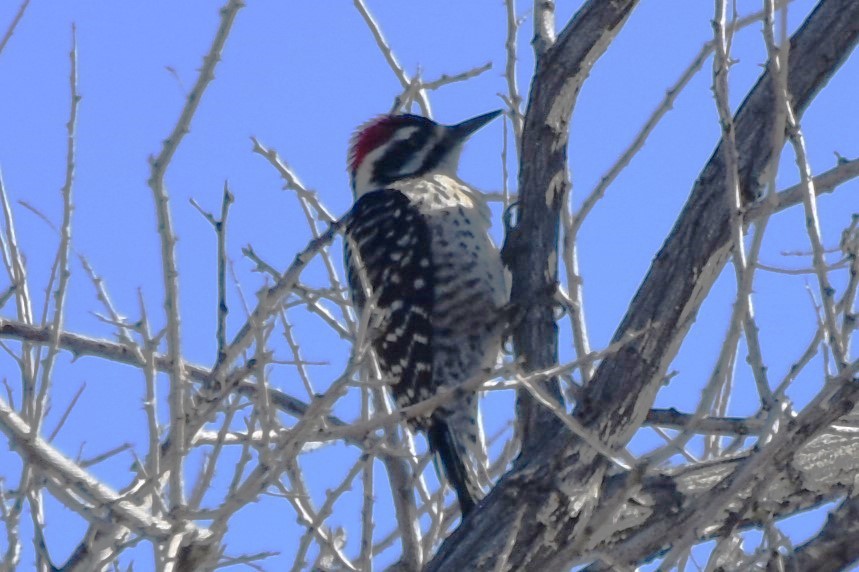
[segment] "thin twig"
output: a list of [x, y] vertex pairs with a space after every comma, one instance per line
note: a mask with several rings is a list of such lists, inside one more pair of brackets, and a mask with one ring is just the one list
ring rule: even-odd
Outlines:
[[260, 293], [258, 304], [242, 327], [227, 347], [225, 359], [212, 373], [213, 379], [217, 380], [226, 377], [226, 366], [236, 360], [244, 350], [248, 348], [253, 341], [251, 328], [253, 323], [264, 323], [276, 310], [281, 300], [291, 291], [298, 279], [300, 274], [309, 263], [325, 246], [329, 244], [345, 225], [349, 214], [332, 223], [318, 238], [311, 240], [305, 248], [296, 255], [294, 261], [273, 286]]
[[[92, 511], [78, 511], [84, 519], [91, 520], [98, 518], [98, 512], [104, 511], [118, 522], [131, 528], [153, 541], [162, 541], [168, 538], [174, 527], [171, 523], [155, 518], [144, 511], [123, 500], [118, 494], [85, 471], [54, 448], [43, 439], [32, 434], [32, 428], [10, 409], [4, 400], [0, 399], [0, 429], [19, 448], [29, 461], [38, 465], [45, 473], [47, 486], [53, 491], [64, 489], [79, 498], [81, 502], [89, 503]], [[195, 528], [189, 521], [184, 527]]]
[[[143, 407], [147, 419], [148, 451], [145, 466], [146, 472], [150, 475], [161, 475], [161, 451], [160, 442], [161, 434], [157, 408], [158, 408], [156, 375], [157, 371], [156, 358], [157, 340], [153, 340], [150, 331], [148, 318], [142, 292], [138, 289], [138, 300], [140, 315], [139, 331], [143, 339], [141, 346], [143, 372], [144, 376], [145, 392]], [[153, 506], [157, 506], [155, 499], [160, 498], [160, 487], [154, 486], [152, 492]]]
[[[354, 323], [351, 319], [347, 310], [343, 315], [349, 320], [349, 325], [345, 326], [339, 322], [329, 309], [319, 304], [319, 300], [324, 298], [341, 307], [344, 302], [342, 294], [331, 291], [331, 295], [326, 296], [322, 289], [312, 289], [297, 282], [293, 287], [293, 292], [302, 302], [307, 310], [317, 315], [343, 339], [352, 342], [354, 338], [353, 332], [348, 327], [354, 328]], [[250, 244], [242, 248], [242, 253], [256, 265], [255, 271], [267, 273], [276, 281], [280, 279], [281, 273], [265, 261], [256, 253]], [[286, 304], [287, 308], [291, 304]]]
[[784, 98], [787, 112], [787, 121], [790, 138], [794, 151], [803, 189], [803, 202], [805, 210], [806, 229], [812, 248], [812, 259], [818, 281], [824, 315], [827, 341], [832, 350], [838, 370], [842, 370], [847, 364], [845, 347], [843, 347], [837, 324], [835, 305], [835, 291], [828, 278], [824, 249], [817, 210], [817, 204], [804, 137], [797, 118], [788, 99]]
[[48, 442], [52, 442], [60, 431], [67, 420], [70, 414], [86, 387], [86, 383], [84, 382], [75, 393], [56, 425], [47, 438]]
[[[374, 493], [374, 464], [375, 458], [369, 454], [363, 459], [362, 478], [362, 486], [363, 492], [361, 514], [361, 539], [360, 550], [357, 562], [358, 566], [361, 570], [372, 570], [373, 542], [373, 536], [375, 528], [375, 509], [376, 499]], [[361, 421], [369, 421], [371, 414], [371, 393], [369, 387], [361, 387]]]
[[171, 133], [165, 140], [159, 156], [151, 159], [151, 172], [149, 184], [154, 196], [161, 247], [161, 257], [164, 288], [164, 307], [167, 318], [167, 333], [168, 355], [172, 365], [170, 374], [171, 384], [169, 395], [171, 426], [171, 441], [174, 445], [169, 451], [171, 507], [177, 508], [184, 503], [183, 458], [187, 442], [185, 433], [186, 415], [186, 394], [188, 390], [185, 379], [181, 346], [178, 270], [175, 258], [176, 237], [173, 227], [168, 194], [164, 182], [165, 173], [184, 136], [188, 133], [192, 119], [207, 87], [214, 78], [214, 71], [238, 11], [245, 3], [241, 0], [230, 0], [221, 11], [221, 20], [211, 46], [203, 61], [203, 66]]
[[695, 421], [702, 419], [710, 412], [732, 375], [742, 326], [749, 308], [751, 284], [751, 273], [747, 271], [746, 255], [743, 239], [743, 222], [741, 212], [743, 201], [739, 181], [739, 159], [736, 143], [733, 118], [728, 93], [728, 72], [730, 63], [729, 44], [729, 32], [726, 25], [726, 0], [715, 0], [715, 13], [712, 23], [714, 32], [713, 91], [722, 133], [722, 157], [725, 164], [725, 196], [731, 212], [731, 229], [737, 278], [737, 296], [733, 306], [728, 328], [710, 378], [704, 388], [692, 422], [669, 444], [645, 456], [644, 461], [652, 465], [660, 463], [685, 447], [695, 432]]
[[51, 336], [46, 357], [43, 361], [42, 377], [38, 395], [34, 404], [34, 412], [31, 422], [36, 433], [40, 431], [50, 386], [53, 366], [60, 349], [59, 338], [63, 328], [66, 296], [69, 280], [69, 260], [71, 237], [71, 222], [73, 207], [72, 195], [75, 167], [75, 152], [77, 115], [80, 98], [78, 91], [76, 30], [74, 23], [71, 30], [72, 36], [72, 46], [69, 53], [70, 63], [70, 109], [67, 127], [67, 142], [65, 179], [61, 193], [63, 200], [63, 219], [60, 229], [60, 241], [56, 257], [56, 266], [58, 274], [57, 286], [54, 296], [54, 313], [51, 325]]
[[216, 339], [217, 347], [216, 364], [222, 360], [226, 343], [226, 320], [229, 310], [226, 300], [226, 269], [227, 265], [226, 244], [226, 235], [227, 219], [230, 205], [234, 202], [234, 197], [229, 188], [228, 182], [225, 180], [223, 189], [220, 218], [216, 219], [212, 214], [206, 211], [191, 197], [190, 202], [212, 226], [217, 236], [217, 286], [218, 296], [216, 313], [217, 317], [217, 324]]
[[77, 461], [78, 465], [82, 468], [85, 469], [94, 465], [102, 462], [122, 452], [132, 450], [134, 446], [130, 443], [124, 443], [109, 450], [89, 458], [84, 458]]
[[0, 41], [0, 53], [1, 53], [12, 36], [17, 26], [21, 20], [29, 4], [30, 0], [24, 0], [18, 10], [9, 27]]
[[[392, 70], [403, 88], [408, 91], [411, 89], [412, 81], [399, 63], [390, 46], [385, 39], [383, 35], [380, 27], [362, 0], [354, 0], [354, 4], [369, 28], [378, 46], [389, 66]], [[425, 117], [432, 117], [429, 101], [423, 89], [416, 89], [417, 102], [421, 109], [422, 113]]]
[[[672, 86], [667, 89], [664, 97], [645, 122], [633, 140], [621, 154], [615, 162], [601, 178], [596, 186], [583, 201], [574, 219], [572, 227], [574, 233], [578, 232], [588, 215], [596, 204], [605, 194], [608, 188], [618, 176], [628, 165], [640, 150], [663, 117], [672, 109], [675, 102], [680, 94], [702, 67], [715, 48], [715, 42], [711, 40], [706, 42]], [[760, 11], [737, 20], [727, 27], [727, 31], [734, 32], [758, 21], [764, 17], [764, 11]], [[788, 4], [791, 0], [781, 0], [776, 3], [780, 6]]]
[[492, 69], [492, 61], [487, 63], [453, 75], [443, 74], [437, 79], [420, 83], [420, 89], [432, 91], [453, 83], [462, 82], [478, 76]]
[[518, 44], [517, 39], [519, 27], [521, 22], [516, 13], [516, 0], [505, 0], [507, 27], [505, 42], [506, 59], [505, 72], [505, 77], [507, 84], [507, 90], [506, 99], [509, 110], [508, 116], [512, 125], [516, 144], [517, 156], [520, 148], [524, 120], [521, 109], [522, 99], [519, 91], [517, 79], [517, 54]]

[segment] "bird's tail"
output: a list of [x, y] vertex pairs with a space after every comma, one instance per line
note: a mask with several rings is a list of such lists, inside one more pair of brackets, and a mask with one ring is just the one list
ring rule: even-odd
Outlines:
[[431, 450], [438, 455], [446, 478], [456, 493], [463, 518], [468, 515], [471, 511], [482, 498], [483, 494], [476, 471], [469, 454], [470, 448], [462, 441], [469, 436], [456, 431], [450, 420], [434, 418], [427, 431], [428, 442]]

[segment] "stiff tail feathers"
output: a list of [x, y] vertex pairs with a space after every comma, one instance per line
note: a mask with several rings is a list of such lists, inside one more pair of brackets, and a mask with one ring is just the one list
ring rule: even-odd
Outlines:
[[468, 465], [468, 451], [464, 444], [460, 442], [446, 421], [434, 419], [427, 431], [427, 436], [430, 449], [438, 455], [446, 478], [456, 493], [463, 518], [467, 516], [476, 506], [482, 497], [483, 493], [475, 474]]

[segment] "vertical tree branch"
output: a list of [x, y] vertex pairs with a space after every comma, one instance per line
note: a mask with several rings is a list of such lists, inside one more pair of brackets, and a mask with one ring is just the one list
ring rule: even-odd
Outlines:
[[[614, 335], [616, 341], [631, 331], [643, 330], [643, 334], [601, 362], [591, 383], [584, 387], [573, 415], [611, 447], [625, 444], [643, 421], [667, 370], [701, 303], [726, 262], [730, 246], [730, 211], [724, 198], [725, 178], [724, 150], [719, 145], [694, 185], [690, 198]], [[550, 419], [542, 432], [532, 432], [530, 444], [523, 445], [531, 453], [501, 481], [461, 527], [449, 537], [427, 569], [432, 570], [491, 568], [502, 550], [499, 539], [509, 539], [510, 515], [520, 506], [539, 507], [528, 510], [507, 563], [507, 568], [561, 569], [599, 539], [589, 537], [588, 521], [599, 502], [599, 493], [608, 465], [606, 460]], [[859, 36], [859, 5], [851, 0], [822, 0], [792, 39], [788, 86], [797, 111], [803, 110], [851, 52]], [[572, 23], [538, 64], [523, 139], [523, 174], [533, 167], [558, 179], [565, 140], [555, 137], [558, 121], [576, 90], [550, 89], [576, 85], [574, 76], [554, 51], [565, 44]], [[780, 150], [773, 148], [772, 81], [765, 72], [742, 104], [734, 119], [739, 157], [739, 184], [745, 203], [755, 198], [772, 156]], [[514, 232], [512, 247], [525, 238], [517, 235], [527, 227], [531, 257], [546, 265], [556, 233], [557, 218], [549, 218], [555, 198], [546, 183], [535, 188], [524, 174], [519, 178], [523, 201], [521, 222]], [[520, 327], [518, 343], [530, 340], [536, 352], [523, 352], [530, 368], [532, 354], [551, 360], [554, 334], [549, 316], [531, 312]], [[533, 296], [551, 275], [551, 266], [546, 271], [519, 274], [520, 301], [524, 281], [538, 287], [524, 290]], [[546, 143], [528, 154], [530, 125], [546, 137]], [[525, 224], [531, 207], [556, 224], [544, 231], [535, 219]], [[612, 13], [617, 3], [598, 3], [604, 13]], [[590, 25], [615, 29], [594, 15]], [[568, 94], [563, 97], [537, 103], [551, 93]], [[599, 11], [589, 2], [573, 21], [591, 10]], [[584, 42], [593, 37], [579, 31], [576, 38]], [[547, 109], [549, 113], [532, 116], [533, 109]], [[550, 63], [557, 74], [546, 73]], [[508, 249], [508, 257], [519, 253]], [[528, 193], [536, 194], [529, 204]]]
[[190, 128], [190, 124], [205, 90], [214, 77], [214, 71], [238, 11], [245, 3], [241, 0], [230, 0], [221, 11], [221, 21], [211, 47], [205, 58], [196, 82], [190, 93], [173, 130], [165, 141], [159, 155], [151, 160], [151, 170], [149, 185], [154, 195], [161, 248], [162, 270], [164, 286], [164, 306], [167, 319], [167, 334], [168, 356], [172, 364], [170, 375], [171, 385], [169, 396], [171, 424], [171, 440], [174, 445], [169, 451], [170, 457], [165, 460], [170, 468], [170, 495], [172, 508], [177, 508], [184, 503], [183, 462], [186, 446], [186, 401], [188, 389], [184, 375], [181, 341], [179, 295], [179, 279], [175, 256], [176, 237], [173, 227], [168, 194], [164, 181], [166, 171], [183, 138]]
[[216, 315], [217, 319], [216, 340], [217, 350], [215, 364], [221, 363], [225, 355], [226, 342], [226, 321], [229, 310], [226, 299], [226, 274], [227, 260], [226, 245], [227, 219], [230, 206], [234, 200], [227, 181], [225, 181], [222, 196], [220, 218], [216, 219], [212, 213], [205, 211], [192, 197], [189, 201], [212, 226], [217, 238], [216, 256], [217, 264], [217, 296]]
[[791, 143], [793, 147], [803, 190], [803, 203], [805, 211], [806, 230], [811, 244], [813, 264], [819, 287], [823, 309], [826, 338], [835, 359], [837, 369], [841, 370], [847, 365], [846, 350], [843, 346], [837, 323], [835, 304], [835, 290], [828, 279], [823, 243], [817, 211], [815, 192], [804, 138], [798, 120], [788, 100], [786, 98], [787, 122]]
[[[609, 3], [589, 2], [576, 14], [549, 50], [538, 57], [523, 129], [519, 177], [520, 213], [517, 227], [508, 233], [503, 256], [513, 275], [511, 302], [525, 310], [523, 320], [514, 330], [513, 337], [517, 355], [523, 357], [525, 371], [544, 369], [557, 363], [557, 330], [550, 301], [557, 281], [558, 265], [558, 244], [560, 213], [569, 192], [567, 150], [570, 117], [579, 90], [591, 67], [602, 54], [619, 31], [637, 1], [631, 0]], [[517, 416], [522, 437], [523, 459], [528, 457], [536, 440], [550, 428], [556, 430], [554, 415], [544, 410], [527, 392], [520, 391], [517, 400]], [[557, 380], [550, 380], [549, 392], [557, 401], [561, 399]], [[550, 17], [549, 4], [540, 9], [544, 22]]]
[[63, 218], [60, 228], [60, 240], [56, 257], [56, 266], [58, 275], [57, 288], [54, 294], [54, 313], [51, 325], [51, 336], [46, 356], [43, 362], [42, 377], [38, 395], [34, 405], [34, 414], [31, 420], [33, 429], [37, 434], [40, 430], [49, 389], [54, 362], [59, 350], [59, 338], [63, 327], [66, 296], [70, 273], [69, 268], [69, 260], [71, 237], [71, 223], [73, 207], [72, 190], [74, 180], [76, 128], [78, 106], [80, 99], [78, 89], [76, 29], [73, 23], [72, 28], [72, 46], [69, 53], [70, 63], [70, 110], [67, 125], [67, 143], [65, 179], [61, 192], [63, 203]]
[[217, 341], [217, 360], [220, 361], [224, 357], [227, 340], [226, 327], [226, 321], [229, 310], [226, 294], [226, 278], [227, 256], [226, 238], [227, 232], [227, 219], [230, 205], [234, 202], [234, 198], [226, 181], [224, 185], [220, 218], [217, 225], [217, 288], [218, 292], [217, 327], [216, 337]]
[[554, 0], [534, 0], [534, 37], [532, 41], [536, 58], [538, 59], [555, 43], [555, 4]]
[[514, 134], [517, 157], [520, 147], [524, 119], [521, 110], [522, 98], [518, 87], [517, 74], [517, 51], [518, 47], [517, 36], [519, 28], [519, 18], [516, 13], [516, 0], [505, 0], [507, 27], [507, 32], [505, 42], [506, 59], [505, 74], [508, 90], [506, 98], [509, 109], [509, 115]]

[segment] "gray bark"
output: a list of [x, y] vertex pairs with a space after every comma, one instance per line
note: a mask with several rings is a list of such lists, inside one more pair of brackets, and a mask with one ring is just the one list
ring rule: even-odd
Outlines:
[[[459, 529], [446, 540], [427, 570], [553, 570], [567, 568], [571, 562], [596, 558], [596, 546], [611, 546], [622, 539], [619, 533], [598, 539], [599, 523], [611, 520], [629, 499], [612, 497], [608, 461], [568, 431], [548, 412], [522, 400], [524, 450], [528, 451]], [[692, 189], [691, 195], [645, 278], [615, 334], [615, 341], [636, 330], [644, 333], [601, 363], [591, 383], [585, 387], [572, 415], [604, 443], [616, 448], [625, 444], [645, 419], [664, 375], [709, 290], [730, 255], [730, 213], [724, 195], [725, 171], [721, 148], [717, 147]], [[520, 179], [521, 219], [507, 250], [514, 273], [513, 301], [538, 298], [556, 276], [557, 245], [559, 213], [565, 193], [567, 125], [576, 94], [593, 61], [633, 7], [635, 2], [591, 2], [587, 3], [538, 62], [523, 133]], [[795, 110], [800, 115], [851, 52], [859, 35], [859, 3], [849, 0], [822, 0], [791, 40], [788, 87]], [[741, 189], [747, 202], [758, 196], [763, 175], [775, 151], [772, 140], [774, 100], [769, 72], [765, 72], [746, 98], [735, 117]], [[548, 311], [533, 311], [515, 332], [516, 347], [530, 369], [554, 364], [557, 341]], [[635, 560], [614, 563], [621, 566], [650, 559], [671, 544], [672, 534], [659, 538], [659, 543], [626, 553]], [[672, 493], [653, 506], [660, 517], [697, 505]], [[796, 436], [788, 445], [799, 446], [812, 437], [824, 420], [820, 415], [804, 428], [812, 433]], [[794, 450], [775, 469], [780, 476], [789, 467]], [[648, 478], [633, 473], [624, 478], [646, 483]], [[733, 516], [731, 525], [737, 525], [746, 515]], [[833, 398], [848, 400], [853, 396], [840, 394]]]

